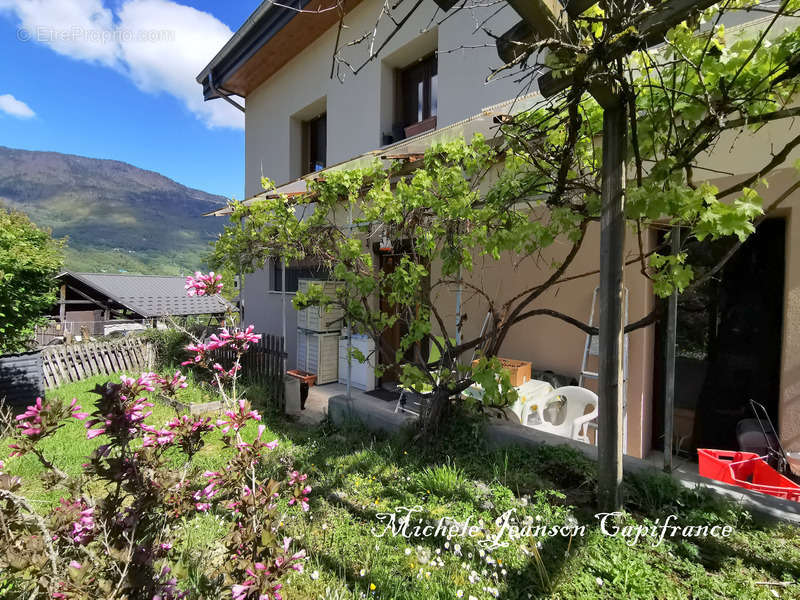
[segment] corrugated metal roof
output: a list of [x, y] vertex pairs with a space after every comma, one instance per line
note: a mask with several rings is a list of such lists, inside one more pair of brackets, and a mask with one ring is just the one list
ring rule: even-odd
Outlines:
[[230, 305], [223, 299], [218, 296], [188, 296], [185, 289], [186, 279], [180, 276], [157, 276], [81, 273], [65, 272], [57, 277], [71, 276], [96, 290], [105, 296], [146, 318], [203, 314], [216, 314], [225, 312]]

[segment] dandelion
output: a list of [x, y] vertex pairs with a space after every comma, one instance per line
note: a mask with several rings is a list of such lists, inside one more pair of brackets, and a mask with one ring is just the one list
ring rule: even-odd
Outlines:
[[370, 585], [369, 587], [371, 591], [374, 591], [376, 589], [376, 585], [374, 583], [370, 583]]

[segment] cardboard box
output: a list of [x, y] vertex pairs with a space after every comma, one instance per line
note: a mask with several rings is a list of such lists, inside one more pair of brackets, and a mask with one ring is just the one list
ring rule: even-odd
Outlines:
[[[498, 357], [498, 359], [501, 363], [504, 371], [508, 373], [509, 375], [512, 386], [516, 387], [520, 386], [531, 379], [532, 363], [527, 361], [523, 361], [512, 359]], [[473, 367], [477, 364], [477, 360], [472, 363]]]

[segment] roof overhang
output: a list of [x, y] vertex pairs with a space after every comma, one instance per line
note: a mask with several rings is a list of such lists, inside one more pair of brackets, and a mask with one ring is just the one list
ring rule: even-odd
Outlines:
[[334, 0], [290, 0], [284, 5], [265, 0], [254, 12], [196, 78], [202, 86], [205, 100], [223, 97], [231, 93], [245, 98], [262, 83], [268, 79], [300, 52], [338, 22], [341, 18], [362, 0], [344, 0], [340, 5]]

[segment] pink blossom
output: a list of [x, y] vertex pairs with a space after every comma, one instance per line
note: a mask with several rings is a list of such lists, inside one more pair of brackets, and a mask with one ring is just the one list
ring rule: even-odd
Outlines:
[[151, 373], [143, 373], [136, 379], [123, 375], [120, 377], [123, 387], [121, 394], [125, 396], [134, 396], [146, 391], [151, 392], [155, 390], [155, 385], [159, 378], [158, 374], [149, 372]]
[[81, 511], [79, 519], [72, 524], [71, 536], [74, 543], [81, 545], [89, 542], [93, 538], [95, 522], [94, 521], [94, 507], [88, 507]]
[[78, 420], [85, 420], [89, 415], [85, 412], [81, 412], [81, 406], [77, 404], [77, 399], [73, 398], [70, 405], [70, 411], [72, 417]]
[[210, 271], [206, 276], [198, 271], [192, 276], [187, 276], [185, 288], [188, 296], [194, 296], [213, 295], [221, 293], [223, 286], [221, 282], [223, 276]]
[[243, 584], [232, 585], [232, 600], [246, 600], [247, 597], [251, 588], [250, 582], [246, 582]]
[[40, 434], [42, 431], [41, 425], [42, 421], [41, 416], [41, 412], [49, 407], [49, 405], [43, 407], [41, 398], [37, 397], [34, 405], [28, 406], [25, 412], [17, 416], [16, 419], [18, 421], [17, 428], [21, 430], [21, 434], [27, 436], [34, 436]]
[[103, 428], [97, 428], [95, 429], [89, 429], [87, 432], [87, 439], [92, 439], [99, 436], [105, 433], [105, 429]]
[[301, 474], [295, 470], [290, 473], [289, 485], [294, 485], [298, 483], [302, 482], [306, 480], [308, 476], [307, 474]]
[[261, 416], [256, 410], [246, 411], [246, 403], [244, 399], [239, 399], [238, 411], [228, 410], [224, 413], [227, 419], [219, 419], [216, 424], [220, 427], [224, 433], [228, 433], [230, 430], [237, 431], [246, 424], [247, 420], [251, 420], [261, 421]]
[[162, 392], [168, 395], [173, 396], [179, 391], [177, 390], [187, 388], [186, 377], [182, 375], [180, 371], [176, 371], [170, 379], [160, 376], [156, 379], [156, 383], [160, 386]]

